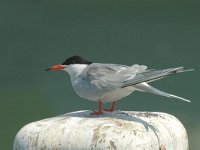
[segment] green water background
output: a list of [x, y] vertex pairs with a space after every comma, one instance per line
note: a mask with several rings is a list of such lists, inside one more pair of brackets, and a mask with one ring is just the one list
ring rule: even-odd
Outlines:
[[78, 54], [87, 58], [94, 62], [115, 63], [130, 65], [138, 63], [148, 65], [149, 67], [158, 69], [172, 67], [183, 66], [196, 69], [195, 71], [177, 75], [152, 83], [156, 87], [165, 91], [190, 99], [193, 102], [190, 104], [176, 100], [145, 93], [136, 92], [130, 96], [125, 98], [117, 103], [116, 109], [139, 111], [159, 111], [171, 114], [179, 118], [186, 128], [188, 133], [191, 150], [199, 149], [200, 133], [200, 110], [199, 89], [200, 41], [200, 1], [190, 0], [191, 1], [157, 0], [152, 1], [146, 0], [47, 0], [1, 0], [0, 3], [0, 116], [0, 149], [5, 150], [12, 149], [13, 140], [19, 129], [30, 122], [66, 113], [72, 111], [87, 109], [97, 109], [97, 104], [93, 102], [87, 101], [77, 96], [72, 89], [69, 77], [65, 72], [44, 72], [44, 68], [61, 63], [67, 58], [73, 55]]

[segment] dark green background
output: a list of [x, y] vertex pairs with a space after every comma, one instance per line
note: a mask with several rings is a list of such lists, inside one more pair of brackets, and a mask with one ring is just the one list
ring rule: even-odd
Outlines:
[[136, 63], [140, 64], [144, 64], [152, 68], [160, 69], [171, 67], [183, 66], [196, 69], [195, 71], [176, 75], [153, 83], [153, 85], [165, 91], [190, 99], [192, 102], [191, 104], [146, 93], [141, 93], [137, 92], [130, 96], [125, 98], [117, 103], [116, 109], [139, 111], [159, 111], [169, 113], [179, 118], [186, 128], [188, 133], [191, 150], [200, 148], [200, 119], [199, 83], [200, 31], [200, 2], [192, 0], [183, 1], [165, 0], [156, 0], [152, 1], [146, 0], [122, 0], [118, 1], [114, 0], [0, 0], [0, 98], [0, 149], [4, 150], [11, 149], [14, 138], [20, 128], [26, 124], [33, 121], [66, 113], [72, 111], [87, 109], [96, 109], [96, 103], [84, 100], [77, 96], [72, 89], [69, 77], [65, 72], [44, 72], [45, 68], [62, 62], [67, 58], [73, 55], [78, 54], [83, 56], [95, 62], [116, 63], [131, 65]]

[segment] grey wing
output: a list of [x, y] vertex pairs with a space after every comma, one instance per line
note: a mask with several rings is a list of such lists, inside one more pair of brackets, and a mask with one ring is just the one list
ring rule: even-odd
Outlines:
[[149, 82], [157, 80], [173, 74], [189, 71], [193, 70], [192, 69], [188, 70], [184, 70], [184, 68], [182, 67], [178, 67], [176, 68], [172, 68], [160, 70], [147, 70], [143, 72], [139, 73], [136, 74], [135, 78], [128, 81], [122, 86], [122, 88], [125, 87], [134, 85], [144, 82]]
[[110, 90], [123, 87], [128, 81], [133, 79], [135, 78], [137, 73], [140, 72], [142, 72], [148, 67], [144, 66], [134, 65], [129, 67], [129, 66], [122, 65], [116, 64], [103, 64], [96, 63], [89, 65], [80, 75], [82, 79], [87, 80], [89, 80], [91, 84], [96, 85], [94, 86], [100, 89], [105, 89]]

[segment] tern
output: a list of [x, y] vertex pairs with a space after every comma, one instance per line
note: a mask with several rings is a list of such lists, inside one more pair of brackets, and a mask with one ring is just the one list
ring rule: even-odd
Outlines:
[[98, 111], [94, 111], [91, 115], [98, 115], [103, 114], [102, 104], [107, 102], [111, 102], [112, 104], [111, 108], [103, 110], [109, 112], [113, 112], [114, 110], [115, 102], [129, 95], [135, 91], [149, 92], [154, 94], [171, 98], [175, 98], [183, 101], [190, 102], [190, 100], [171, 94], [162, 91], [152, 87], [149, 83], [156, 80], [161, 79], [170, 75], [184, 72], [193, 70], [194, 69], [185, 70], [184, 67], [178, 67], [166, 69], [159, 70], [153, 69], [147, 69], [147, 66], [143, 65], [136, 64], [131, 66], [116, 64], [94, 63], [90, 61], [79, 56], [74, 56], [67, 59], [61, 64], [50, 67], [45, 71], [50, 71], [63, 70], [69, 74], [74, 91], [81, 97], [88, 100], [98, 102]]

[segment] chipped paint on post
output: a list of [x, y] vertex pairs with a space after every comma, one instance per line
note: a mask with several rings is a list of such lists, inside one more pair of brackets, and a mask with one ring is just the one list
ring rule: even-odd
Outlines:
[[13, 150], [29, 150], [27, 149], [36, 150], [46, 149], [65, 150], [96, 150], [94, 149], [103, 150], [131, 150], [129, 149], [139, 150], [143, 149], [148, 150], [153, 150], [157, 149], [164, 150], [173, 150], [175, 149], [188, 150], [188, 143], [187, 134], [185, 129], [179, 120], [173, 116], [165, 113], [151, 112], [136, 112], [118, 111], [111, 113], [106, 113], [102, 115], [98, 116], [90, 116], [91, 111], [78, 111], [55, 117], [34, 122], [27, 125], [22, 128], [18, 133], [15, 138], [14, 143]]

